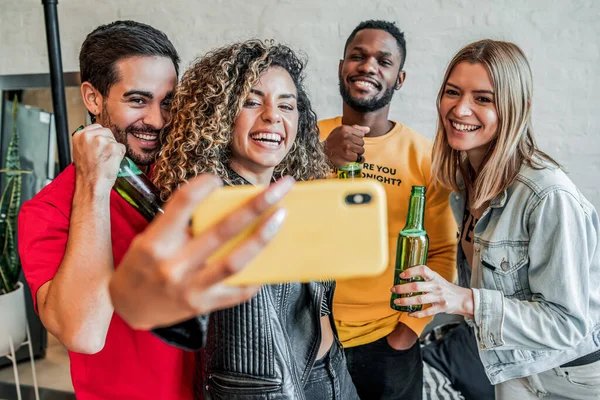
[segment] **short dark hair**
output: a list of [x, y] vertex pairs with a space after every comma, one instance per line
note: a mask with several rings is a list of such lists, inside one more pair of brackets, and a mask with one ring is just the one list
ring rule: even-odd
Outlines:
[[382, 30], [393, 36], [396, 40], [401, 57], [400, 70], [402, 70], [406, 57], [406, 43], [403, 32], [398, 28], [394, 22], [379, 20], [369, 20], [361, 22], [358, 26], [356, 26], [346, 41], [344, 48], [344, 58], [348, 46], [358, 32], [367, 29], [373, 29]]
[[178, 76], [180, 58], [173, 45], [164, 33], [146, 24], [134, 21], [124, 20], [100, 26], [93, 30], [86, 38], [81, 47], [79, 58], [81, 81], [88, 82], [104, 96], [107, 96], [110, 89], [119, 79], [115, 66], [118, 61], [126, 58], [138, 56], [159, 56], [171, 58]]

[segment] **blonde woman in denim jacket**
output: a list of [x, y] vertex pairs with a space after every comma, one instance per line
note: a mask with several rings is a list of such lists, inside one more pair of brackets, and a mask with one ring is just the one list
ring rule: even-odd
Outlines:
[[450, 200], [460, 231], [457, 262], [460, 287], [448, 282], [424, 265], [406, 270], [401, 276], [407, 279], [421, 275], [425, 281], [394, 286], [391, 290], [397, 293], [422, 292], [417, 296], [398, 299], [397, 304], [432, 304], [411, 316], [423, 317], [442, 312], [463, 315], [475, 330], [480, 356], [487, 375], [495, 387], [497, 399], [600, 399], [600, 267], [599, 224], [597, 212], [578, 190], [553, 159], [538, 149], [532, 136], [531, 121], [532, 82], [530, 67], [522, 51], [515, 44], [483, 39], [461, 49], [448, 66], [438, 97], [438, 128], [433, 151], [433, 172], [437, 180], [454, 190]]

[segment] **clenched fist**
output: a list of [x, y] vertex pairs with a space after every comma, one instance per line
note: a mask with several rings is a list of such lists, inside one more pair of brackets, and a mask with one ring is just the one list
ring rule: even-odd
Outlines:
[[92, 124], [79, 131], [75, 132], [72, 137], [73, 153], [73, 161], [75, 166], [78, 179], [96, 189], [109, 191], [112, 187], [116, 179], [120, 163], [125, 155], [126, 147], [122, 144], [117, 142], [111, 130], [98, 124]]
[[370, 128], [365, 126], [353, 125], [351, 126], [343, 125], [334, 129], [325, 141], [325, 152], [331, 163], [336, 167], [340, 167], [351, 162], [360, 162], [362, 154], [364, 153], [364, 142], [363, 137], [369, 132]]

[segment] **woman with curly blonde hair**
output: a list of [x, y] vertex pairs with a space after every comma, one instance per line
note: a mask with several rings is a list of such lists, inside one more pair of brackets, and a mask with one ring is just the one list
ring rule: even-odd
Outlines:
[[[257, 40], [251, 40], [217, 49], [196, 61], [184, 75], [173, 99], [171, 121], [163, 138], [164, 147], [156, 165], [155, 182], [166, 200], [183, 181], [202, 173], [216, 173], [227, 185], [266, 184], [289, 174], [298, 181], [324, 178], [329, 171], [319, 139], [317, 119], [303, 85], [304, 64], [289, 47]], [[250, 301], [234, 307], [198, 317], [168, 328], [156, 329], [156, 333], [169, 343], [189, 349], [202, 349], [199, 366], [202, 377], [197, 383], [198, 395], [214, 399], [358, 399], [357, 395], [347, 370], [343, 352], [334, 332], [331, 311], [335, 282], [265, 284]]]

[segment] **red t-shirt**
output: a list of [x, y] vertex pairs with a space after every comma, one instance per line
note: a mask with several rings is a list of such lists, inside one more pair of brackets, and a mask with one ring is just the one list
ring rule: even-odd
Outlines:
[[[193, 390], [194, 354], [168, 345], [148, 331], [132, 330], [117, 314], [113, 314], [104, 347], [99, 353], [91, 355], [69, 352], [71, 367], [71, 375], [76, 396], [79, 400], [122, 399], [191, 399]], [[19, 215], [18, 243], [24, 273], [33, 295], [34, 304], [37, 310], [37, 289], [53, 278], [64, 256], [68, 236], [72, 202], [75, 188], [75, 169], [72, 164], [32, 199], [24, 204]], [[134, 237], [148, 226], [146, 220], [115, 192], [111, 191], [110, 201], [112, 245], [114, 264], [118, 265]]]

